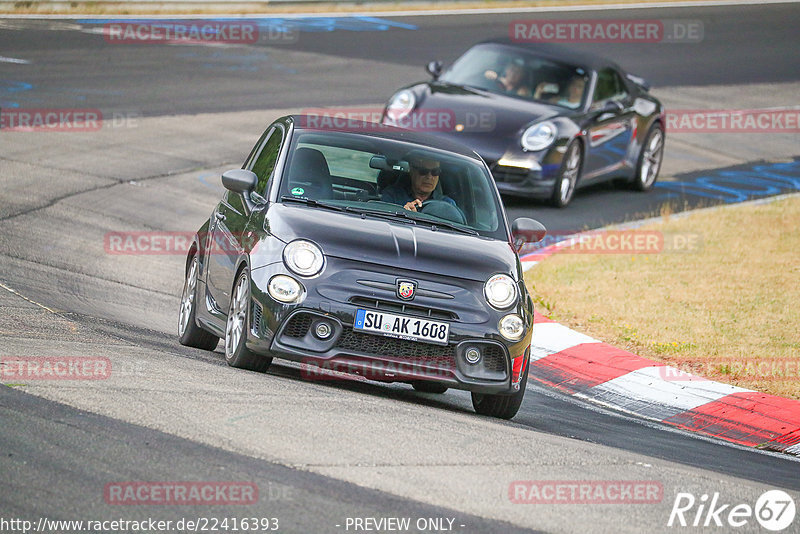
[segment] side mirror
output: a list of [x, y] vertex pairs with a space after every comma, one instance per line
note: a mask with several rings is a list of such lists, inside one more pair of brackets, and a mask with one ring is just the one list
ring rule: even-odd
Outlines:
[[430, 61], [426, 66], [426, 71], [432, 76], [434, 80], [437, 80], [441, 74], [442, 70], [443, 63], [440, 61]]
[[234, 169], [225, 172], [222, 176], [222, 183], [226, 189], [239, 193], [246, 193], [254, 189], [258, 181], [257, 176], [251, 171], [240, 169]]
[[514, 247], [517, 252], [527, 243], [535, 243], [541, 241], [546, 236], [547, 232], [544, 226], [539, 222], [533, 219], [522, 217], [524, 218], [517, 218], [512, 224], [511, 229]]
[[619, 101], [613, 100], [609, 100], [605, 102], [595, 110], [601, 115], [608, 114], [617, 114], [623, 110], [623, 105]]

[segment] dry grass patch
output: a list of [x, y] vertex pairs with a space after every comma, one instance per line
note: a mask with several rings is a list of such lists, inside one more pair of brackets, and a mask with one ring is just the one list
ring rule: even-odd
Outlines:
[[525, 274], [539, 311], [566, 325], [613, 345], [711, 379], [800, 400], [800, 196], [766, 204], [739, 206], [697, 213], [647, 226], [636, 232], [658, 231], [664, 235], [667, 247], [677, 239], [698, 239], [699, 247], [693, 252], [664, 251], [656, 254], [557, 254]]

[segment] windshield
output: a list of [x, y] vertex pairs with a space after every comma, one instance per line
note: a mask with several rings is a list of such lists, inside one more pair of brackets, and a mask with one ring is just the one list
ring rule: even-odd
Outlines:
[[396, 220], [400, 224], [422, 224], [448, 231], [473, 234], [507, 240], [506, 222], [491, 177], [479, 161], [456, 154], [409, 143], [349, 133], [297, 131], [293, 139], [279, 191], [280, 202], [303, 202], [313, 208], [340, 208], [348, 212]]
[[582, 108], [589, 79], [587, 70], [581, 67], [553, 61], [519, 50], [515, 50], [496, 46], [486, 45], [473, 47], [462, 56], [438, 79], [443, 82], [479, 88], [493, 93], [531, 100], [542, 101], [571, 109]]

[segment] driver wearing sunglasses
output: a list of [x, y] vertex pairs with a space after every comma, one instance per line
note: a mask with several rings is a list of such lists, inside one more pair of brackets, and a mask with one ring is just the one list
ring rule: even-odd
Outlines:
[[422, 203], [427, 200], [435, 200], [444, 201], [456, 207], [455, 200], [443, 194], [438, 186], [441, 172], [440, 162], [434, 159], [422, 157], [418, 158], [409, 158], [409, 170], [410, 182], [402, 186], [399, 182], [385, 189], [381, 197], [383, 201], [401, 205], [407, 210], [416, 211], [422, 207]]

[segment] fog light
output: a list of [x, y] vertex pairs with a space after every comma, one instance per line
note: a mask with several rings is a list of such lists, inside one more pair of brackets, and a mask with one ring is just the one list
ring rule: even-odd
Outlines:
[[524, 332], [524, 324], [520, 316], [516, 314], [509, 314], [502, 318], [499, 323], [500, 334], [506, 339], [510, 341], [515, 341], [520, 339]]
[[477, 348], [471, 347], [465, 353], [465, 358], [468, 363], [473, 365], [478, 363], [481, 358], [481, 352]]
[[322, 340], [329, 338], [332, 333], [332, 328], [327, 322], [321, 321], [316, 324], [315, 329], [315, 336]]

